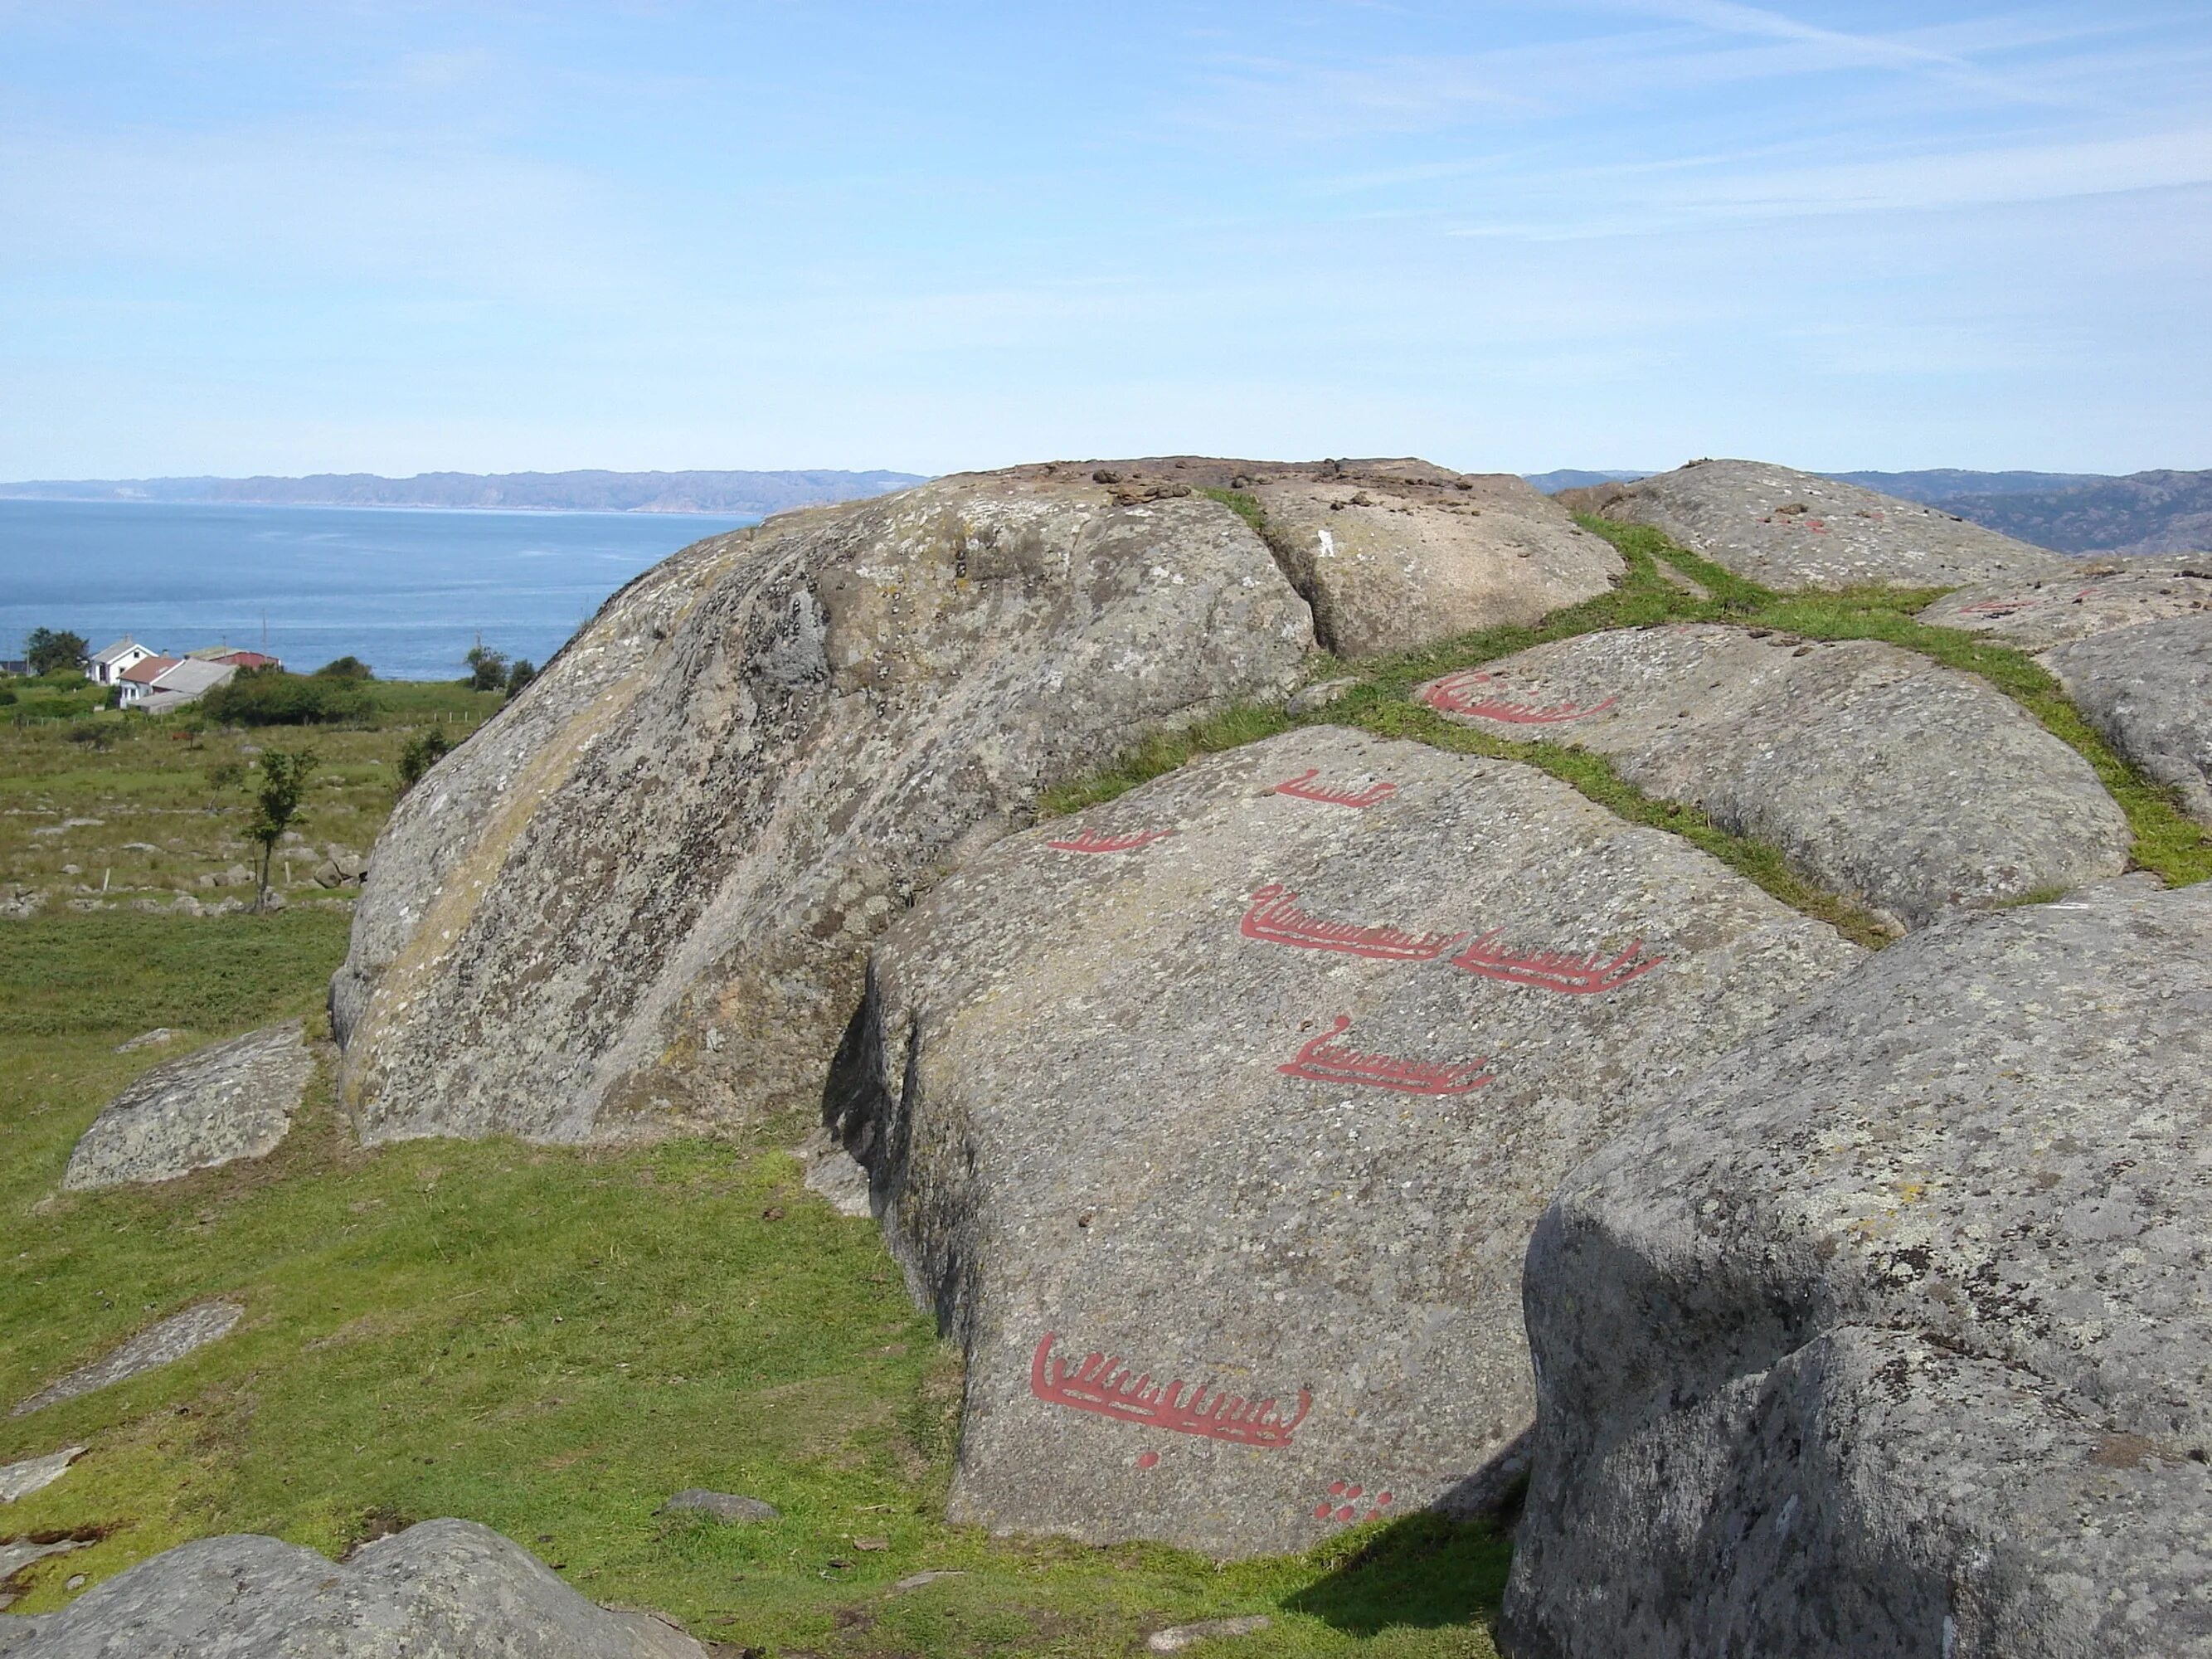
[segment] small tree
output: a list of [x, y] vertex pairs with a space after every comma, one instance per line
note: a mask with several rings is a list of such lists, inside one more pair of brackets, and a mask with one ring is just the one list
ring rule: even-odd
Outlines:
[[88, 656], [88, 641], [74, 632], [58, 631], [41, 627], [32, 630], [25, 641], [25, 656], [33, 676], [42, 676], [73, 671], [82, 672]]
[[510, 699], [516, 696], [537, 677], [538, 669], [528, 659], [517, 659], [512, 665], [505, 683], [506, 694]]
[[270, 749], [260, 753], [250, 784], [257, 809], [246, 833], [260, 848], [256, 907], [265, 909], [270, 889], [269, 877], [274, 850], [298, 814], [308, 776], [319, 765], [319, 757], [310, 749], [290, 750]]
[[332, 660], [314, 671], [313, 678], [350, 681], [367, 681], [374, 678], [370, 666], [355, 655], [347, 654]]
[[450, 749], [451, 745], [443, 732], [436, 727], [429, 727], [407, 740], [401, 749], [398, 763], [401, 795], [407, 793]]
[[503, 653], [478, 644], [470, 649], [464, 659], [471, 672], [467, 682], [472, 690], [479, 691], [497, 691], [503, 689], [510, 672], [508, 659]]

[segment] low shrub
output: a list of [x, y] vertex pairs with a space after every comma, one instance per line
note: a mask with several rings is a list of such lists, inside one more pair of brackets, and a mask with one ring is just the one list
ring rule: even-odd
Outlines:
[[264, 669], [243, 672], [208, 694], [202, 705], [210, 719], [231, 725], [256, 726], [325, 724], [363, 719], [369, 713], [370, 702], [356, 681], [291, 674], [282, 670]]

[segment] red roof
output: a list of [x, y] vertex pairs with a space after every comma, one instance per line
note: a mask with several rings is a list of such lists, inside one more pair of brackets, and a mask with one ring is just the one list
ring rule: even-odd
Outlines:
[[251, 670], [266, 667], [281, 667], [281, 661], [276, 658], [250, 650], [242, 649], [216, 657], [214, 660], [235, 665], [242, 670]]
[[183, 659], [172, 657], [156, 655], [146, 658], [134, 665], [119, 677], [121, 680], [149, 684], [161, 674], [176, 666]]

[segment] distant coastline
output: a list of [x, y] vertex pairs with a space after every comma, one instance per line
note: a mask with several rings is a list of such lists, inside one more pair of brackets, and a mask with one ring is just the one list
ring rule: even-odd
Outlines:
[[157, 505], [204, 505], [586, 513], [637, 513], [759, 517], [794, 508], [870, 497], [927, 481], [923, 476], [884, 471], [823, 470], [622, 472], [598, 470], [486, 475], [436, 471], [398, 479], [362, 473], [230, 478], [200, 477], [102, 480], [37, 480], [0, 483], [0, 500]]

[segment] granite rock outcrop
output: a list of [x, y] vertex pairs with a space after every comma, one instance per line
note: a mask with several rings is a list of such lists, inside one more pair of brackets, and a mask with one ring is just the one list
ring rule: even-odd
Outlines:
[[882, 939], [828, 1098], [916, 1295], [963, 1344], [968, 1363], [951, 1517], [996, 1529], [1164, 1540], [1224, 1556], [1302, 1548], [1355, 1519], [1492, 1503], [1517, 1475], [1532, 1395], [1520, 1317], [1520, 1267], [1530, 1225], [1568, 1168], [1862, 954], [1672, 835], [1626, 824], [1535, 769], [1318, 726], [1200, 760], [1107, 804], [1012, 838], [947, 879]]

